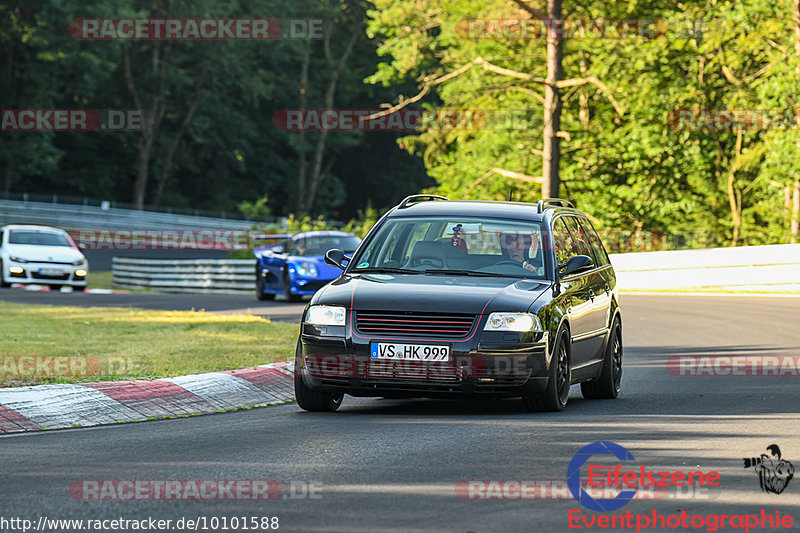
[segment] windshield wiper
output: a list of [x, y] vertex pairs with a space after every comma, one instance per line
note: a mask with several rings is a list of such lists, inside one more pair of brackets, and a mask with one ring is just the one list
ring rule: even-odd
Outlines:
[[473, 276], [484, 277], [509, 277], [502, 274], [487, 272], [474, 271], [470, 270], [448, 269], [428, 269], [423, 272], [426, 274], [457, 275]]
[[417, 270], [400, 268], [394, 267], [363, 267], [361, 268], [356, 268], [351, 271], [353, 273], [385, 273], [408, 274], [420, 274], [421, 272]]

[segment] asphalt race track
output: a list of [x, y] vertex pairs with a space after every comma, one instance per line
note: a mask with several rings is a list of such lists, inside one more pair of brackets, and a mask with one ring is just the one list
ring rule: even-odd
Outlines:
[[[781, 512], [800, 522], [800, 477], [790, 481], [782, 494], [763, 493], [753, 468], [743, 469], [742, 457], [759, 457], [768, 445], [779, 444], [784, 459], [800, 468], [800, 377], [787, 366], [782, 376], [680, 376], [666, 368], [670, 356], [702, 356], [706, 362], [734, 356], [758, 358], [800, 355], [800, 298], [623, 295], [622, 299], [625, 370], [622, 395], [616, 400], [583, 400], [576, 387], [564, 413], [523, 413], [518, 401], [469, 402], [346, 398], [341, 410], [333, 414], [303, 413], [293, 404], [209, 416], [82, 429], [12, 435], [0, 439], [0, 516], [30, 519], [181, 519], [278, 516], [281, 531], [356, 532], [390, 531], [529, 532], [568, 531], [570, 510], [581, 511], [587, 520], [596, 515], [559, 490], [535, 500], [518, 501], [519, 492], [506, 491], [510, 501], [475, 501], [458, 497], [455, 486], [466, 480], [535, 480], [544, 487], [551, 480], [565, 480], [570, 459], [584, 446], [596, 441], [612, 441], [625, 447], [650, 471], [719, 471], [720, 486], [656, 493], [656, 499], [636, 499], [614, 513], [687, 513], [701, 515]], [[283, 486], [282, 496], [273, 501], [78, 501], [69, 493], [70, 483], [83, 480], [150, 480], [273, 479]], [[191, 307], [215, 310], [216, 299], [197, 295]], [[126, 305], [157, 304], [143, 295], [110, 295], [128, 298]], [[72, 294], [52, 294], [67, 305], [77, 305]], [[318, 491], [318, 499], [302, 498], [306, 486]], [[171, 296], [172, 305], [190, 305]], [[90, 305], [109, 305], [99, 297]], [[616, 460], [600, 459], [603, 464], [618, 465]], [[257, 307], [248, 301], [234, 308]]]

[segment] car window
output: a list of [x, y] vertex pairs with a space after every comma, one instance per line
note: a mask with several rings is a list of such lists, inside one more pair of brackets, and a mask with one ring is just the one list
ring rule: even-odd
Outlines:
[[370, 268], [403, 268], [422, 272], [435, 269], [473, 273], [482, 273], [524, 278], [545, 279], [546, 267], [553, 262], [543, 245], [541, 223], [533, 221], [462, 217], [419, 216], [390, 218], [380, 227], [370, 241], [355, 260], [355, 269]]
[[70, 247], [71, 245], [65, 234], [49, 231], [27, 230], [10, 230], [8, 244], [16, 244], [65, 247]]
[[299, 243], [297, 239], [289, 239], [283, 243], [283, 253], [290, 255], [296, 255]]
[[589, 244], [591, 248], [593, 260], [597, 266], [605, 266], [610, 262], [601, 240], [589, 220], [585, 218], [579, 218], [578, 220], [588, 239]]
[[555, 245], [555, 251], [556, 259], [559, 264], [563, 265], [575, 254], [571, 237], [567, 228], [564, 222], [564, 216], [556, 219], [553, 225], [553, 229]]
[[579, 224], [577, 217], [571, 216], [565, 216], [567, 217], [562, 217], [569, 230], [573, 245], [573, 250], [575, 255], [586, 255], [594, 260], [591, 249], [589, 245], [589, 240], [585, 233]]

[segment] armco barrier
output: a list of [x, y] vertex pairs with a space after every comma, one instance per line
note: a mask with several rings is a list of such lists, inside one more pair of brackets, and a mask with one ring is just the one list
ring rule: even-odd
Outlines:
[[222, 259], [184, 260], [167, 260], [122, 258], [114, 257], [112, 263], [112, 284], [114, 288], [152, 289], [164, 292], [213, 293], [238, 293], [255, 291], [255, 259], [235, 260]]
[[[771, 292], [800, 291], [800, 244], [728, 248], [612, 254], [611, 259], [618, 277], [618, 285], [621, 290], [660, 291], [680, 290], [697, 291], [711, 290]], [[122, 258], [115, 257], [112, 264], [113, 286], [117, 288], [149, 288], [166, 292], [234, 293], [255, 291], [255, 260], [165, 260]]]
[[800, 291], [800, 244], [727, 248], [612, 254], [611, 260], [618, 278], [618, 284], [621, 290], [682, 290], [699, 291], [708, 290], [772, 292]]

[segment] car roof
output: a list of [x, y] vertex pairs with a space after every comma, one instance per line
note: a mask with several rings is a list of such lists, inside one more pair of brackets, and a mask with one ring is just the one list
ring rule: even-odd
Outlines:
[[305, 232], [294, 235], [291, 239], [292, 240], [308, 237], [317, 237], [332, 236], [345, 237], [343, 236], [356, 237], [353, 234], [345, 232], [333, 230], [319, 230], [317, 231], [313, 231]]
[[545, 206], [543, 212], [539, 214], [537, 204], [523, 202], [464, 200], [443, 200], [441, 201], [422, 201], [413, 203], [401, 208], [395, 208], [390, 212], [389, 217], [398, 217], [411, 215], [416, 216], [470, 216], [498, 218], [532, 220], [537, 222], [544, 220], [546, 214], [552, 212], [556, 213], [561, 212], [582, 215], [580, 211], [576, 209], [558, 206]]
[[36, 225], [14, 224], [4, 225], [1, 229], [16, 230], [29, 230], [48, 231], [62, 233], [66, 233], [65, 231], [59, 228], [41, 225]]

